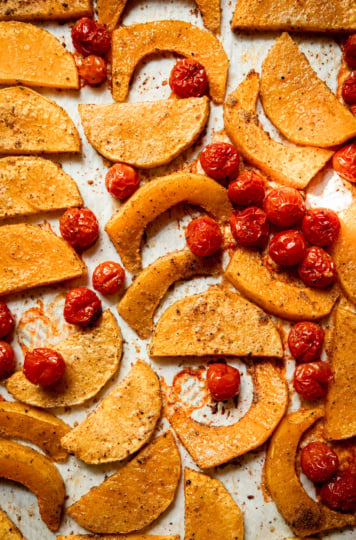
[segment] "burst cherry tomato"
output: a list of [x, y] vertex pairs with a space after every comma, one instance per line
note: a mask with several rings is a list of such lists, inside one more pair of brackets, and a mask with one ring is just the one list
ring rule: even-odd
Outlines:
[[106, 62], [99, 56], [91, 55], [77, 61], [77, 66], [80, 77], [86, 81], [90, 85], [95, 86], [100, 84], [106, 79], [107, 75]]
[[240, 162], [239, 154], [233, 145], [224, 142], [210, 143], [204, 148], [200, 155], [200, 163], [206, 174], [212, 178], [219, 181], [228, 182], [235, 178], [239, 172], [239, 160]]
[[231, 202], [237, 205], [244, 206], [260, 206], [264, 200], [265, 194], [265, 184], [263, 178], [255, 172], [250, 170], [245, 170], [236, 179], [229, 184], [228, 189], [228, 196]]
[[15, 322], [10, 310], [6, 304], [6, 303], [0, 301], [0, 338], [2, 338], [8, 335], [13, 330]]
[[299, 222], [302, 218], [305, 212], [305, 206], [303, 198], [299, 191], [290, 187], [282, 187], [270, 191], [266, 197], [264, 203], [264, 209], [270, 221], [274, 224], [283, 227], [289, 227]]
[[83, 17], [74, 24], [71, 31], [72, 41], [75, 48], [78, 52], [86, 56], [94, 54], [94, 55], [105, 56], [110, 47], [111, 39], [110, 33], [104, 25], [100, 24], [89, 18]]
[[70, 290], [67, 294], [65, 301], [64, 312], [64, 318], [69, 323], [84, 326], [94, 323], [99, 319], [102, 313], [102, 307], [101, 302], [97, 295], [91, 290], [85, 287], [80, 287]]
[[273, 261], [280, 265], [285, 265], [289, 266], [298, 264], [304, 257], [306, 253], [306, 243], [303, 234], [295, 230], [289, 230], [287, 231], [283, 231], [277, 234], [271, 239], [268, 252]]
[[306, 239], [313, 245], [322, 246], [330, 246], [338, 237], [340, 230], [340, 221], [337, 214], [332, 210], [324, 208], [316, 208], [314, 209], [308, 210], [303, 219], [302, 224], [302, 230]]
[[207, 373], [207, 377], [208, 387], [211, 394], [216, 401], [225, 401], [234, 397], [239, 393], [240, 387], [240, 373], [238, 369], [228, 365], [219, 363], [209, 365]]
[[334, 510], [340, 510], [346, 512], [355, 512], [356, 508], [356, 475], [346, 471], [339, 471], [334, 474], [334, 476], [322, 486], [319, 494], [322, 503]]
[[354, 71], [346, 78], [347, 79], [343, 82], [341, 91], [343, 100], [349, 105], [355, 105], [356, 103], [356, 71]]
[[185, 232], [185, 236], [188, 247], [196, 256], [209, 256], [218, 251], [221, 247], [223, 239], [220, 228], [217, 222], [207, 216], [203, 216], [190, 222]]
[[288, 341], [289, 348], [292, 355], [298, 362], [303, 363], [319, 360], [321, 354], [324, 338], [324, 331], [321, 326], [315, 323], [306, 321], [302, 321], [294, 325], [289, 332]]
[[311, 287], [324, 288], [332, 284], [336, 278], [336, 270], [334, 261], [328, 253], [321, 248], [316, 246], [313, 246], [307, 250], [306, 255], [299, 266], [298, 270], [299, 276], [306, 285]]
[[105, 184], [108, 191], [111, 195], [121, 200], [123, 200], [130, 196], [138, 189], [140, 182], [140, 177], [136, 170], [132, 167], [123, 163], [115, 163], [109, 170], [106, 175]]
[[117, 293], [121, 288], [124, 282], [125, 278], [125, 271], [118, 263], [110, 261], [106, 261], [98, 265], [95, 269], [93, 273], [92, 280], [94, 289], [101, 293], [105, 295], [111, 295]]
[[337, 455], [327, 444], [317, 441], [319, 442], [313, 442], [304, 447], [301, 453], [301, 467], [304, 474], [311, 480], [315, 482], [324, 482], [330, 479], [339, 466], [339, 461]]
[[319, 399], [325, 397], [327, 390], [327, 384], [333, 380], [333, 375], [329, 366], [323, 362], [313, 362], [299, 365], [296, 369], [294, 375], [294, 380], [293, 382], [295, 390], [306, 400], [314, 401]]
[[356, 143], [352, 143], [339, 150], [334, 154], [332, 162], [334, 170], [344, 179], [350, 182], [356, 182]]
[[60, 220], [60, 231], [62, 236], [73, 248], [77, 249], [89, 247], [92, 244], [97, 240], [99, 232], [99, 227], [97, 219], [92, 211], [87, 208], [71, 208], [64, 213]]
[[344, 57], [347, 63], [351, 69], [356, 69], [356, 34], [353, 34], [347, 39], [344, 50]]
[[230, 223], [232, 234], [237, 243], [244, 246], [259, 247], [264, 247], [267, 243], [270, 227], [265, 212], [259, 208], [251, 206], [240, 212], [235, 211], [231, 214]]
[[36, 384], [45, 385], [43, 386], [51, 385], [59, 381], [64, 375], [66, 367], [65, 362], [61, 354], [56, 351], [49, 348], [37, 348], [31, 352], [27, 352], [24, 361], [23, 372], [25, 376], [31, 383]]
[[0, 341], [0, 379], [6, 378], [13, 374], [15, 370], [14, 352], [11, 345], [4, 341]]
[[199, 97], [203, 96], [206, 92], [208, 88], [208, 79], [205, 68], [200, 63], [187, 59], [178, 60], [170, 73], [169, 84], [173, 92], [180, 98]]

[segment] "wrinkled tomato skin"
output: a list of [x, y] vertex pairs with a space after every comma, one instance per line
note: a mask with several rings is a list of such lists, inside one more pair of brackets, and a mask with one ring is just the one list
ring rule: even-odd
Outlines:
[[105, 61], [100, 56], [94, 55], [90, 55], [82, 59], [78, 60], [77, 65], [78, 71], [81, 78], [91, 86], [96, 86], [102, 83], [106, 79], [107, 75], [107, 70]]
[[235, 240], [239, 245], [263, 248], [267, 243], [270, 227], [267, 217], [264, 211], [257, 207], [251, 206], [240, 212], [235, 211], [231, 214], [230, 225], [232, 234]]
[[14, 351], [11, 345], [4, 341], [0, 341], [0, 379], [6, 378], [13, 374], [15, 370]]
[[344, 56], [345, 60], [350, 68], [354, 70], [355, 68], [356, 70], [356, 34], [353, 34], [347, 39], [344, 50]]
[[108, 191], [113, 197], [123, 200], [129, 197], [138, 189], [140, 182], [140, 177], [136, 170], [132, 167], [123, 163], [115, 163], [109, 170], [106, 175], [105, 184]]
[[102, 314], [102, 307], [101, 302], [95, 292], [85, 287], [80, 287], [70, 290], [67, 294], [64, 307], [64, 317], [67, 323], [73, 324], [81, 326], [86, 326], [95, 322], [99, 319]]
[[308, 210], [303, 219], [302, 224], [302, 230], [305, 237], [310, 244], [323, 247], [332, 245], [338, 237], [341, 228], [340, 221], [337, 214], [332, 210], [324, 208], [316, 208], [314, 209]]
[[339, 150], [334, 154], [332, 162], [334, 170], [344, 179], [352, 183], [356, 183], [356, 143], [352, 143], [344, 147]]
[[343, 100], [349, 105], [355, 105], [356, 103], [356, 71], [353, 71], [347, 78], [343, 83], [342, 86], [341, 92]]
[[238, 177], [229, 184], [228, 189], [228, 196], [231, 202], [239, 206], [261, 206], [265, 197], [265, 184], [263, 178], [253, 171], [247, 170], [241, 173]]
[[310, 363], [305, 363], [298, 366], [295, 370], [293, 384], [295, 389], [305, 400], [314, 401], [325, 397], [327, 390], [327, 384], [333, 380], [332, 372], [329, 366], [323, 362], [314, 362]]
[[290, 187], [281, 187], [270, 191], [267, 195], [264, 202], [264, 209], [269, 219], [272, 223], [281, 227], [289, 227], [301, 221], [305, 212], [305, 205], [303, 197], [298, 190]]
[[352, 513], [356, 511], [356, 476], [347, 471], [337, 471], [331, 479], [322, 485], [319, 494], [322, 503], [334, 510], [348, 512]]
[[274, 262], [280, 265], [292, 266], [298, 264], [304, 257], [306, 253], [306, 243], [303, 235], [301, 232], [294, 230], [288, 230], [276, 234], [270, 241], [268, 253]]
[[298, 270], [299, 276], [301, 279], [307, 286], [319, 288], [325, 288], [332, 284], [336, 278], [336, 271], [335, 264], [330, 255], [320, 247], [314, 246], [307, 250], [306, 255], [299, 266]]
[[185, 236], [188, 247], [195, 255], [204, 257], [209, 256], [217, 252], [221, 248], [223, 239], [219, 225], [216, 221], [207, 216], [203, 216], [191, 221], [188, 225], [185, 232]]
[[0, 301], [0, 338], [2, 338], [8, 335], [13, 331], [15, 323], [13, 316], [6, 303]]
[[208, 367], [207, 376], [208, 388], [214, 400], [219, 401], [225, 401], [234, 397], [239, 393], [241, 379], [239, 370], [226, 364], [220, 363], [218, 364], [212, 364]]
[[308, 478], [314, 482], [324, 482], [330, 479], [339, 466], [339, 460], [337, 454], [325, 443], [317, 441], [318, 442], [312, 442], [303, 448], [301, 455], [301, 467], [303, 472]]
[[92, 281], [94, 289], [104, 295], [111, 295], [116, 293], [122, 288], [125, 278], [125, 272], [123, 268], [117, 263], [112, 261], [107, 261], [98, 265], [93, 272]]
[[204, 171], [208, 176], [225, 184], [226, 183], [236, 178], [239, 172], [240, 157], [238, 152], [232, 144], [221, 142], [208, 144], [200, 154], [200, 162]]
[[63, 238], [75, 249], [80, 249], [88, 247], [94, 243], [97, 240], [99, 232], [99, 226], [97, 218], [91, 210], [87, 208], [71, 208], [64, 213], [60, 220], [60, 231]]
[[288, 346], [293, 357], [300, 363], [306, 363], [319, 360], [322, 350], [325, 334], [322, 327], [315, 323], [307, 321], [301, 321], [294, 325], [289, 332], [288, 341]]
[[78, 52], [85, 56], [94, 55], [105, 56], [108, 51], [109, 51], [111, 42], [111, 37], [110, 33], [105, 26], [94, 21], [94, 20], [87, 17], [84, 17], [75, 22], [72, 28], [71, 33], [73, 45]]
[[170, 73], [169, 84], [173, 92], [180, 98], [199, 97], [203, 96], [207, 92], [208, 86], [208, 79], [205, 68], [200, 63], [187, 59], [178, 60]]
[[26, 378], [33, 384], [37, 384], [45, 386], [51, 385], [59, 381], [64, 376], [66, 365], [62, 355], [56, 351], [48, 348], [37, 348], [31, 352], [27, 352], [24, 361], [23, 372]]

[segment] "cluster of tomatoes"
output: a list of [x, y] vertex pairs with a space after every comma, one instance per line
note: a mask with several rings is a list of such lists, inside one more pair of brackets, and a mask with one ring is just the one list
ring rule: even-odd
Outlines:
[[353, 112], [356, 112], [355, 105], [356, 107], [356, 34], [350, 36], [346, 42], [344, 50], [344, 58], [348, 66], [352, 70], [350, 74], [345, 80], [342, 86], [341, 92], [343, 100], [349, 105], [350, 105]]

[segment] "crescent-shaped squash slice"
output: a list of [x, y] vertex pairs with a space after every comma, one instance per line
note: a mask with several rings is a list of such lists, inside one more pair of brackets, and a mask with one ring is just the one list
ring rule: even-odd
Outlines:
[[356, 236], [356, 201], [339, 215], [341, 226], [340, 232], [338, 237], [331, 249], [331, 253], [336, 265], [336, 269], [340, 283], [347, 297], [354, 303], [356, 303], [356, 252], [355, 248]]
[[0, 227], [0, 250], [1, 254], [0, 265], [0, 295], [16, 292], [34, 287], [55, 283], [82, 276], [86, 270], [85, 265], [71, 247], [62, 238], [58, 237], [47, 227], [42, 228], [36, 225], [24, 224], [16, 224], [12, 225], [5, 225]]
[[177, 301], [167, 309], [159, 321], [155, 329], [150, 346], [150, 353], [151, 357], [164, 356], [194, 356], [217, 355], [283, 357], [283, 349], [278, 331], [268, 316], [263, 311], [234, 292], [226, 288], [211, 287], [207, 292], [183, 298]]
[[15, 525], [10, 519], [4, 511], [0, 509], [0, 538], [3, 540], [26, 540]]
[[106, 230], [120, 256], [125, 267], [131, 272], [137, 272], [141, 270], [141, 255], [140, 251], [142, 239], [146, 226], [162, 213], [178, 203], [185, 202], [202, 207], [217, 220], [222, 224], [228, 223], [233, 208], [228, 198], [226, 189], [215, 181], [205, 176], [188, 173], [176, 173], [171, 175], [158, 178], [146, 184], [136, 191], [130, 199], [115, 213], [106, 226]]
[[120, 362], [122, 350], [122, 339], [120, 330], [113, 315], [107, 309], [95, 326], [77, 330], [67, 338], [54, 346], [55, 350], [62, 354], [66, 363], [66, 371], [64, 377], [57, 383], [48, 387], [33, 384], [24, 376], [23, 371], [19, 371], [6, 380], [6, 388], [16, 399], [28, 404], [44, 408], [51, 408], [81, 404], [97, 394], [116, 372]]
[[88, 493], [67, 509], [67, 513], [80, 525], [89, 531], [101, 533], [126, 533], [139, 530], [151, 524], [173, 502], [181, 473], [181, 466], [180, 455], [172, 433], [168, 431], [153, 441], [146, 447], [133, 459], [117, 472], [108, 478], [100, 485], [91, 489]]
[[0, 154], [28, 154], [69, 152], [76, 153], [81, 151], [81, 144], [78, 132], [68, 113], [53, 101], [30, 89], [21, 87], [10, 87], [0, 90]]
[[70, 431], [70, 427], [57, 417], [44, 411], [20, 403], [14, 402], [0, 401], [0, 436], [6, 438], [17, 438], [29, 441], [41, 448], [50, 457], [56, 461], [62, 461], [66, 459], [68, 454], [61, 445], [60, 440], [64, 435]]
[[309, 147], [286, 146], [270, 138], [261, 125], [256, 114], [256, 105], [259, 93], [259, 75], [252, 71], [243, 82], [228, 97], [224, 107], [224, 116], [225, 128], [234, 145], [248, 161], [263, 171], [272, 178], [281, 184], [301, 189], [305, 188], [312, 179], [325, 165], [334, 153], [328, 150]]
[[0, 84], [12, 85], [21, 83], [30, 86], [35, 86], [69, 89], [79, 89], [79, 77], [73, 56], [63, 46], [55, 36], [43, 29], [28, 23], [10, 21], [8, 22], [0, 22]]
[[[111, 161], [124, 162], [140, 168], [153, 168], [169, 162], [194, 143], [204, 128], [209, 115], [209, 102], [207, 97], [200, 98], [172, 99], [151, 102], [129, 103], [118, 103], [107, 105], [79, 105], [79, 110], [85, 134], [90, 143], [98, 152]], [[141, 122], [136, 122], [139, 117]]]
[[50, 530], [54, 531], [58, 530], [60, 523], [65, 494], [64, 484], [61, 476], [56, 468], [50, 460], [29, 447], [6, 440], [0, 439], [0, 477], [17, 482], [25, 486], [34, 493], [37, 498], [41, 518]]
[[210, 426], [199, 423], [193, 419], [181, 408], [177, 409], [168, 419], [180, 440], [200, 468], [205, 469], [218, 466], [261, 446], [271, 435], [284, 415], [288, 404], [288, 390], [286, 381], [282, 371], [271, 362], [262, 361], [255, 364], [253, 369], [254, 397], [252, 405], [245, 415], [237, 422], [229, 426]]
[[93, 535], [71, 535], [65, 536], [61, 535], [57, 536], [57, 540], [180, 540], [179, 535], [148, 535], [144, 534], [116, 535], [100, 535], [100, 537], [93, 537]]
[[0, 159], [0, 219], [29, 215], [72, 207], [82, 206], [83, 202], [76, 184], [74, 180], [62, 170], [60, 166], [53, 162], [39, 157], [27, 156], [14, 156]]
[[268, 312], [283, 318], [294, 321], [320, 319], [330, 313], [338, 297], [337, 289], [315, 289], [303, 286], [299, 287], [293, 283], [278, 279], [278, 274], [274, 274], [263, 264], [260, 252], [251, 249], [238, 246], [235, 251], [225, 272], [227, 279], [245, 296]]
[[356, 515], [336, 512], [313, 500], [305, 491], [296, 472], [296, 457], [299, 442], [304, 432], [312, 426], [320, 418], [324, 415], [323, 409], [310, 409], [308, 410], [300, 410], [285, 417], [272, 437], [266, 460], [266, 479], [268, 489], [281, 514], [294, 533], [303, 537], [309, 535], [335, 528], [339, 528], [356, 524]]
[[118, 304], [118, 310], [120, 315], [138, 335], [142, 339], [146, 339], [151, 335], [153, 327], [153, 319], [154, 313], [160, 302], [172, 284], [178, 280], [187, 279], [196, 275], [209, 275], [217, 273], [221, 268], [221, 262], [215, 257], [198, 257], [189, 250], [184, 250], [170, 253], [156, 260], [139, 274], [128, 289]]
[[160, 389], [160, 385], [157, 375], [147, 363], [139, 360], [131, 369], [127, 376], [102, 400], [97, 408], [79, 425], [63, 437], [61, 441], [62, 445], [67, 451], [88, 464], [97, 464], [122, 460], [138, 450], [148, 441], [153, 433], [160, 415], [162, 403]]
[[113, 87], [113, 96], [115, 101], [125, 101], [128, 95], [130, 80], [138, 63], [146, 56], [156, 54], [167, 51], [174, 52], [187, 58], [193, 59], [203, 65], [206, 71], [209, 82], [209, 90], [212, 100], [218, 104], [223, 103], [225, 95], [229, 61], [223, 47], [218, 39], [212, 34], [184, 21], [165, 20], [153, 22], [142, 23], [126, 26], [122, 26], [113, 32], [112, 45], [113, 77], [112, 83]]
[[93, 12], [92, 0], [71, 0], [67, 2], [63, 2], [63, 0], [26, 0], [7, 0], [4, 2], [0, 2], [0, 20], [15, 20], [30, 21], [39, 19], [42, 20], [48, 20], [52, 19], [57, 20], [75, 19], [86, 16], [91, 16]]
[[184, 475], [185, 509], [185, 540], [206, 540], [209, 538], [216, 540], [243, 540], [244, 536], [244, 532], [243, 517], [241, 511], [221, 481], [217, 480], [199, 472], [186, 468]]
[[261, 81], [261, 96], [265, 113], [286, 138], [297, 144], [308, 145], [320, 147], [328, 147], [341, 144], [356, 135], [356, 118], [337, 98], [317, 75], [310, 65], [306, 57], [300, 50], [288, 33], [284, 33], [276, 41], [263, 63]]

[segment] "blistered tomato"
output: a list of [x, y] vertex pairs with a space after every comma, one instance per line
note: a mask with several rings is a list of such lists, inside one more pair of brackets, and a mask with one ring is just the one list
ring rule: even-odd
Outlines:
[[330, 246], [337, 238], [339, 234], [341, 225], [337, 214], [332, 210], [324, 208], [316, 208], [314, 209], [308, 210], [303, 219], [302, 224], [302, 230], [305, 237], [311, 244], [319, 246]]
[[307, 250], [306, 255], [299, 266], [298, 270], [299, 276], [304, 283], [310, 287], [325, 288], [332, 284], [336, 278], [336, 270], [334, 261], [328, 253], [321, 248], [316, 246], [313, 246]]
[[334, 170], [344, 179], [350, 182], [356, 182], [356, 143], [352, 143], [339, 150], [334, 154], [332, 162]]
[[260, 206], [265, 198], [265, 184], [263, 178], [255, 172], [250, 170], [245, 170], [238, 177], [229, 184], [228, 189], [228, 197], [232, 203], [241, 206]]
[[264, 209], [270, 221], [274, 224], [283, 227], [289, 227], [301, 221], [304, 215], [305, 209], [304, 199], [298, 190], [290, 187], [281, 187], [270, 191], [266, 197], [264, 203]]
[[178, 60], [170, 73], [169, 84], [173, 92], [180, 98], [197, 97], [203, 96], [206, 92], [208, 88], [208, 79], [205, 68], [200, 63], [187, 59]]
[[315, 482], [323, 482], [329, 480], [339, 466], [339, 461], [337, 455], [327, 444], [317, 441], [319, 442], [313, 442], [304, 447], [301, 453], [301, 467], [304, 474], [311, 480]]
[[329, 366], [323, 362], [315, 362], [311, 363], [300, 364], [295, 370], [293, 383], [295, 389], [304, 399], [312, 401], [325, 397], [328, 383], [333, 380], [333, 375]]
[[2, 338], [8, 335], [13, 330], [15, 322], [10, 310], [6, 304], [6, 303], [0, 301], [0, 338]]
[[338, 510], [346, 512], [355, 512], [356, 508], [356, 476], [347, 471], [337, 471], [331, 479], [326, 482], [321, 488], [319, 495], [322, 503], [334, 510]]
[[31, 352], [27, 352], [25, 357], [23, 369], [24, 375], [31, 383], [36, 384], [45, 385], [43, 386], [51, 385], [59, 381], [64, 375], [66, 366], [62, 355], [56, 351], [48, 348], [37, 348]]
[[237, 243], [244, 246], [259, 247], [264, 247], [267, 242], [270, 228], [266, 213], [262, 210], [260, 208], [251, 206], [240, 212], [235, 211], [231, 214], [230, 223], [232, 234]]
[[86, 81], [90, 85], [95, 86], [100, 84], [106, 79], [107, 75], [107, 70], [105, 61], [99, 56], [94, 55], [90, 55], [77, 61], [77, 66], [80, 77]]
[[208, 367], [207, 376], [208, 388], [213, 398], [217, 401], [224, 401], [233, 398], [239, 393], [240, 387], [240, 373], [238, 369], [228, 365], [219, 363], [217, 364], [212, 364]]
[[224, 142], [210, 143], [204, 148], [200, 155], [200, 162], [203, 169], [207, 175], [216, 180], [228, 182], [237, 177], [239, 170], [239, 160], [240, 162], [239, 154], [233, 145]]
[[62, 236], [73, 248], [77, 249], [89, 247], [92, 244], [97, 240], [99, 232], [99, 225], [96, 217], [90, 209], [86, 208], [71, 208], [64, 213], [60, 220], [60, 231]]
[[97, 295], [91, 290], [85, 287], [81, 287], [70, 290], [67, 294], [64, 307], [64, 317], [67, 323], [83, 326], [91, 324], [97, 321], [102, 314], [102, 307], [101, 302]]
[[111, 195], [121, 200], [123, 200], [130, 196], [138, 189], [140, 182], [140, 177], [136, 170], [132, 167], [123, 163], [115, 163], [109, 170], [106, 175], [105, 184], [108, 191]]
[[221, 247], [223, 239], [219, 225], [216, 221], [207, 216], [203, 216], [194, 220], [189, 223], [185, 232], [185, 236], [188, 247], [196, 256], [209, 256], [218, 251]]
[[107, 261], [98, 265], [95, 269], [93, 273], [92, 280], [94, 289], [101, 293], [105, 295], [111, 295], [117, 293], [121, 289], [125, 279], [125, 272], [123, 268], [117, 263], [112, 261]]
[[15, 370], [14, 352], [12, 346], [6, 342], [0, 340], [0, 379], [6, 378], [13, 374]]
[[341, 93], [342, 95], [343, 100], [349, 105], [355, 105], [356, 103], [356, 71], [353, 71], [345, 80], [342, 85]]
[[351, 69], [356, 69], [356, 34], [353, 34], [347, 39], [344, 50], [344, 57], [347, 63]]
[[280, 265], [285, 265], [289, 266], [298, 264], [304, 257], [306, 253], [306, 243], [303, 234], [295, 230], [289, 230], [287, 231], [283, 231], [273, 236], [270, 242], [268, 252], [273, 261]]
[[288, 338], [288, 344], [291, 354], [298, 362], [303, 363], [319, 360], [321, 355], [324, 338], [324, 331], [322, 327], [315, 323], [307, 321], [302, 321], [295, 324], [290, 330]]
[[105, 56], [108, 51], [109, 51], [111, 42], [111, 37], [110, 33], [105, 26], [94, 21], [94, 20], [87, 17], [83, 17], [74, 24], [71, 31], [72, 41], [74, 46], [77, 51], [85, 56], [94, 55]]

